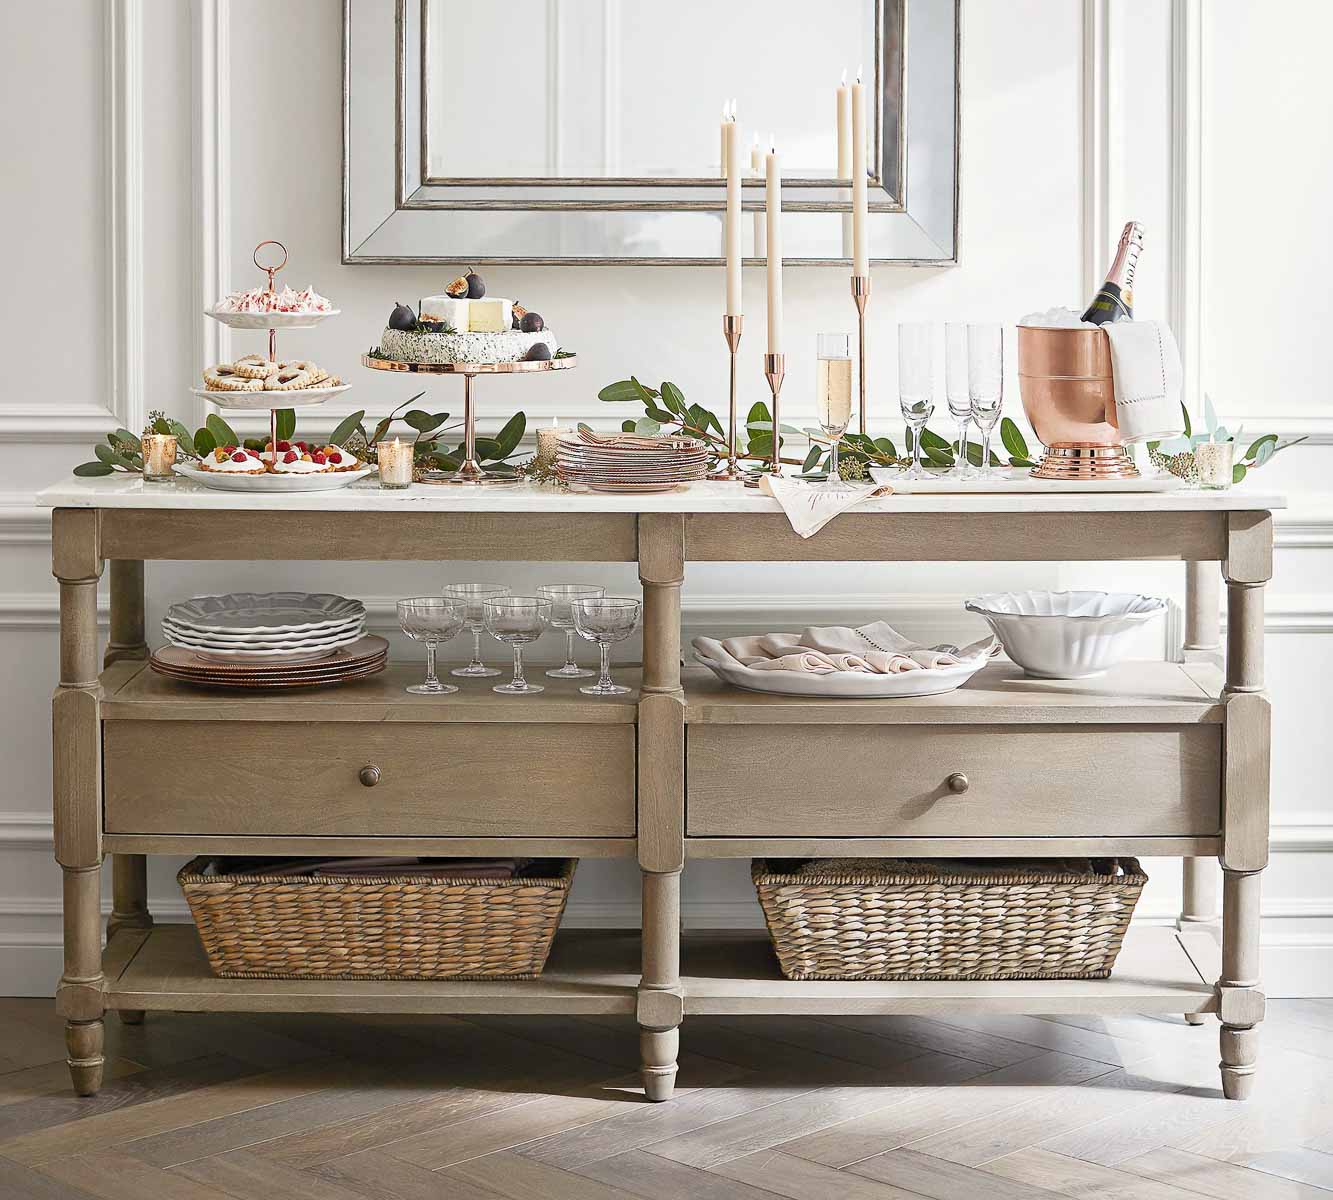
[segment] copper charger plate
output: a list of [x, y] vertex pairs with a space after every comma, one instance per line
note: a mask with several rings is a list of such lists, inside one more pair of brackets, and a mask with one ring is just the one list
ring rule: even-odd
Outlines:
[[386, 669], [387, 658], [367, 666], [326, 676], [316, 675], [297, 677], [268, 677], [256, 679], [195, 676], [169, 671], [157, 671], [164, 676], [180, 682], [203, 687], [262, 690], [267, 689], [285, 689], [332, 685], [368, 677]]
[[278, 661], [227, 663], [202, 660], [192, 650], [174, 646], [158, 647], [150, 657], [150, 668], [163, 675], [182, 680], [227, 686], [298, 686], [305, 682], [313, 683], [334, 682], [382, 670], [387, 660], [388, 641], [376, 635], [368, 635], [322, 659], [293, 662]]

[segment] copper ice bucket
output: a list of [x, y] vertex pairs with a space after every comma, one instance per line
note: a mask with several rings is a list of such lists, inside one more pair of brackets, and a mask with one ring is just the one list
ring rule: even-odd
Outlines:
[[1022, 404], [1029, 423], [1048, 452], [1032, 473], [1036, 478], [1129, 478], [1139, 474], [1125, 449], [1117, 423], [1109, 342], [1102, 329], [1018, 327], [1018, 368]]

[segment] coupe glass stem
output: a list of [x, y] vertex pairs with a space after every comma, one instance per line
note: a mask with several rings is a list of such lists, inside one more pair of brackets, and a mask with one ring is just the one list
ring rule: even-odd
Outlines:
[[528, 686], [524, 674], [522, 659], [522, 643], [514, 643], [514, 670], [511, 686], [515, 688], [524, 689]]
[[610, 668], [610, 643], [600, 643], [601, 671], [597, 686], [600, 688], [613, 686]]
[[441, 686], [436, 671], [436, 655], [437, 643], [431, 639], [425, 642], [426, 650], [427, 671], [424, 685], [433, 688]]
[[570, 628], [565, 631], [567, 640], [567, 651], [566, 660], [564, 666], [566, 670], [578, 670], [574, 655], [574, 630]]
[[472, 633], [474, 645], [472, 659], [469, 665], [469, 669], [478, 669], [485, 667], [481, 660], [480, 649], [481, 630], [477, 628], [472, 628]]

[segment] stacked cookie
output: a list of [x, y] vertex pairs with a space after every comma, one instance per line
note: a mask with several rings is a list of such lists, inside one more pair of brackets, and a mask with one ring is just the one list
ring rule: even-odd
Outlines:
[[311, 388], [328, 388], [340, 386], [342, 381], [310, 360], [290, 360], [274, 362], [257, 353], [238, 358], [235, 362], [218, 364], [205, 370], [202, 375], [206, 390], [225, 392], [293, 391]]

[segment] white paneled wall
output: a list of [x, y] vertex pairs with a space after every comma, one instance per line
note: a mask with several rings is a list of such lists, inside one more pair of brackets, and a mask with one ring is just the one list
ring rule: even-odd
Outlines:
[[[1329, 318], [1330, 243], [1319, 208], [1330, 192], [1329, 155], [1309, 152], [1327, 117], [1321, 53], [1333, 32], [1333, 7], [1316, 0], [1255, 7], [1242, 0], [964, 0], [961, 266], [949, 270], [879, 269], [871, 312], [871, 413], [893, 427], [894, 323], [903, 318], [1005, 318], [1084, 297], [1130, 215], [1148, 223], [1150, 240], [1136, 289], [1140, 312], [1171, 317], [1197, 367], [1191, 388], [1211, 391], [1229, 423], [1317, 435], [1266, 469], [1266, 482], [1291, 489], [1269, 599], [1269, 678], [1275, 705], [1274, 858], [1264, 886], [1265, 972], [1274, 994], [1333, 993], [1333, 822], [1326, 780], [1333, 776], [1327, 680], [1333, 676], [1333, 496], [1327, 492], [1333, 437], [1314, 339]], [[48, 993], [59, 973], [59, 879], [50, 858], [48, 697], [55, 680], [56, 611], [46, 516], [32, 507], [33, 492], [89, 455], [86, 445], [116, 423], [135, 427], [151, 407], [198, 419], [185, 388], [203, 363], [227, 352], [227, 338], [198, 311], [222, 289], [253, 283], [252, 246], [272, 236], [289, 244], [292, 282], [334, 296], [345, 315], [299, 337], [299, 351], [351, 377], [355, 406], [384, 412], [415, 387], [360, 370], [355, 358], [376, 336], [393, 301], [440, 291], [440, 271], [340, 264], [340, 5], [333, 0], [62, 0], [15, 7], [0, 47], [0, 123], [9, 152], [0, 208], [10, 271], [0, 302], [5, 361], [39, 368], [12, 372], [0, 394], [0, 655], [6, 686], [0, 701], [0, 992]], [[706, 268], [490, 268], [490, 289], [540, 309], [582, 359], [580, 370], [544, 380], [493, 380], [482, 396], [483, 414], [620, 420], [595, 398], [601, 384], [628, 374], [675, 380], [692, 400], [724, 404], [717, 272]], [[1182, 569], [1138, 565], [725, 566], [692, 567], [685, 588], [687, 635], [888, 615], [932, 642], [973, 629], [959, 601], [974, 590], [1014, 585], [1127, 587], [1180, 597]], [[149, 568], [150, 621], [173, 597], [237, 585], [327, 587], [368, 599], [378, 623], [388, 623], [392, 598], [468, 574], [532, 584], [555, 574], [637, 588], [631, 569], [507, 564], [174, 564]], [[799, 425], [812, 395], [814, 332], [853, 323], [844, 273], [810, 268], [788, 272], [789, 377], [784, 397]], [[700, 863], [686, 872], [686, 920], [721, 926], [758, 920], [743, 863]], [[587, 924], [637, 919], [637, 877], [632, 863], [585, 863], [568, 918]], [[1153, 861], [1144, 919], [1167, 920], [1176, 908], [1177, 865]], [[154, 910], [169, 919], [185, 915], [168, 861], [151, 873]], [[742, 355], [743, 403], [764, 396], [757, 340]], [[1180, 633], [1173, 619], [1144, 649], [1170, 654]], [[762, 272], [745, 279], [749, 310], [762, 311]], [[432, 385], [436, 407], [456, 406], [455, 388]]]

